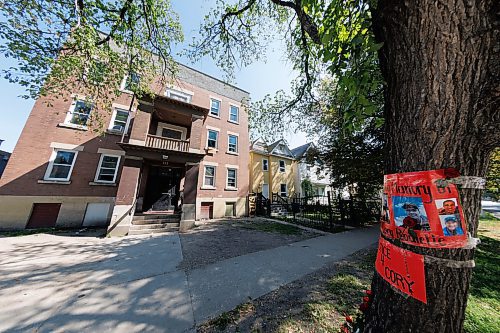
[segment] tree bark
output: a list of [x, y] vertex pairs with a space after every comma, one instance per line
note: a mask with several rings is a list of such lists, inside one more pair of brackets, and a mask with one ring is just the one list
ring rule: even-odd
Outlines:
[[[499, 60], [500, 41], [499, 24], [500, 2], [496, 0], [380, 0], [372, 12], [376, 38], [384, 44], [380, 51], [381, 70], [387, 83], [385, 101], [386, 139], [385, 174], [448, 168], [456, 168], [461, 175], [485, 177], [490, 153], [494, 147], [500, 145]], [[412, 298], [406, 298], [397, 292], [376, 273], [372, 282], [373, 300], [366, 314], [366, 332], [462, 332], [468, 291], [472, 268], [451, 268], [438, 264], [425, 264], [427, 295], [427, 305]], [[476, 236], [482, 191], [474, 189], [458, 189], [469, 232]], [[398, 243], [399, 246], [420, 254], [455, 260], [468, 260], [473, 258], [475, 250], [457, 249], [428, 249]]]

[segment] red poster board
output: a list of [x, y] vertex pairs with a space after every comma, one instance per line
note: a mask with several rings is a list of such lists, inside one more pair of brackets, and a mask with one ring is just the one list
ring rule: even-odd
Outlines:
[[423, 247], [440, 248], [459, 248], [465, 246], [467, 241], [466, 225], [456, 186], [448, 182], [445, 186], [438, 186], [439, 181], [459, 176], [458, 172], [453, 169], [443, 169], [428, 171], [384, 175], [384, 191], [382, 201], [381, 231], [387, 238], [400, 240], [405, 243]]
[[427, 304], [426, 296], [426, 292], [424, 266], [424, 260], [423, 256], [400, 248], [395, 246], [381, 237], [379, 241], [379, 245], [376, 262], [376, 270], [381, 277], [394, 287], [406, 294]]

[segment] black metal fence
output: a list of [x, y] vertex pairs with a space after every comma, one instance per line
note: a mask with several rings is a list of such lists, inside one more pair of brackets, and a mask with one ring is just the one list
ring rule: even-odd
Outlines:
[[380, 202], [376, 200], [369, 201], [363, 200], [348, 200], [332, 197], [329, 192], [326, 196], [294, 197], [282, 197], [275, 193], [268, 199], [264, 197], [261, 193], [256, 194], [254, 199], [255, 203], [255, 214], [259, 216], [265, 216], [279, 219], [296, 224], [298, 224], [325, 231], [337, 231], [346, 227], [358, 227], [371, 222], [376, 222], [380, 215]]

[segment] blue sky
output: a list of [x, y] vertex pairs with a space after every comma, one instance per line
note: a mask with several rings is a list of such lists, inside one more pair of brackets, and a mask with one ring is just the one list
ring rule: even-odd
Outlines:
[[[268, 53], [266, 62], [261, 61], [248, 67], [237, 70], [235, 77], [235, 84], [244, 90], [249, 91], [253, 100], [257, 100], [280, 89], [289, 90], [290, 82], [295, 76], [290, 64], [286, 59], [281, 42], [277, 40], [271, 47], [275, 50]], [[20, 95], [24, 94], [24, 88], [8, 82], [5, 78], [0, 78], [0, 96], [2, 103], [0, 110], [0, 139], [6, 140], [0, 145], [0, 149], [11, 152], [15, 145], [35, 101], [22, 99]], [[211, 0], [172, 0], [173, 7], [179, 15], [184, 32], [186, 42], [197, 36], [200, 24], [203, 18], [209, 11], [215, 1]], [[177, 59], [181, 62], [208, 74], [222, 79], [225, 75], [214, 63], [211, 59], [205, 58], [197, 63], [191, 63], [187, 58], [178, 56]], [[305, 133], [287, 133], [285, 137], [292, 148], [306, 143]], [[7, 59], [0, 57], [0, 71], [14, 64]]]

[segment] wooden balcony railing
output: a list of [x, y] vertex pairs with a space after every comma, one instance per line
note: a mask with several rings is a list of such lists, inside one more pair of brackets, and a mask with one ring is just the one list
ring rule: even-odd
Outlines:
[[169, 150], [187, 152], [189, 151], [189, 140], [180, 140], [168, 138], [152, 135], [147, 135], [146, 146], [152, 148], [156, 148], [158, 149]]

